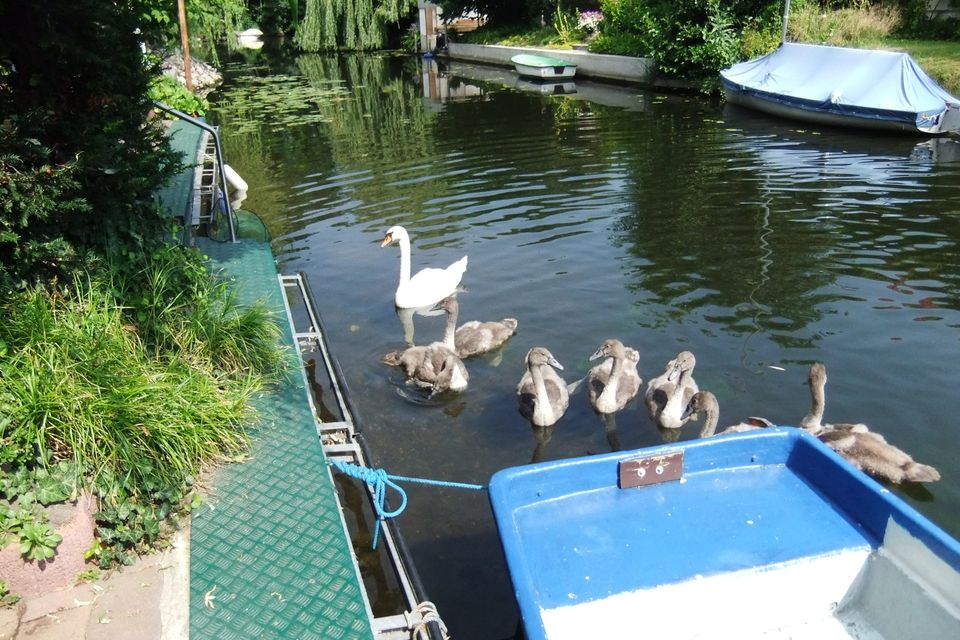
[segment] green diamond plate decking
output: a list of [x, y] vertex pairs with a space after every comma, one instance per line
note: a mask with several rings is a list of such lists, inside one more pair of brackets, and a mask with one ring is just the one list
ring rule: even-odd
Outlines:
[[195, 180], [194, 166], [197, 162], [200, 144], [204, 137], [204, 130], [185, 121], [177, 119], [170, 124], [166, 133], [172, 149], [180, 153], [187, 168], [173, 177], [167, 185], [157, 192], [156, 199], [171, 216], [190, 222], [194, 218]]
[[190, 571], [190, 638], [196, 640], [295, 638], [301, 640], [372, 638], [373, 634], [361, 584], [342, 523], [333, 485], [315, 428], [300, 370], [302, 364], [287, 323], [273, 255], [268, 244], [247, 240], [235, 244], [213, 242], [200, 237], [198, 247], [210, 257], [211, 267], [233, 277], [241, 303], [264, 298], [284, 325], [284, 342], [290, 346], [291, 375], [280, 387], [260, 396], [255, 402], [261, 421], [252, 432], [253, 446], [249, 460], [220, 468], [209, 482], [209, 497], [192, 515]]

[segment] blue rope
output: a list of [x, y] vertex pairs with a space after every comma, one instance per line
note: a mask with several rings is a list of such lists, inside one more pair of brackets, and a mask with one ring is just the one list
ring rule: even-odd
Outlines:
[[[371, 548], [376, 549], [378, 541], [381, 522], [386, 518], [392, 518], [402, 513], [407, 505], [407, 494], [395, 481], [401, 481], [442, 486], [478, 490], [487, 489], [482, 485], [425, 479], [412, 477], [391, 475], [384, 470], [360, 466], [352, 463], [334, 460], [329, 461], [329, 465], [349, 476], [360, 480], [374, 487], [374, 507], [377, 513], [377, 519]], [[388, 486], [396, 491], [401, 496], [401, 504], [397, 509], [390, 511], [385, 510], [386, 491]]]

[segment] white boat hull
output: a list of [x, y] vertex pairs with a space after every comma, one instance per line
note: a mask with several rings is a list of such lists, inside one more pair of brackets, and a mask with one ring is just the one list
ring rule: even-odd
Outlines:
[[573, 78], [576, 73], [576, 66], [571, 65], [551, 67], [537, 67], [514, 63], [514, 67], [518, 74], [524, 77], [542, 80], [569, 79]]

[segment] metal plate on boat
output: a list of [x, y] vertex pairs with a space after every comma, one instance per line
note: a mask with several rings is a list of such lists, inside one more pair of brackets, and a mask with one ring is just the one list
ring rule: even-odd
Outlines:
[[675, 451], [660, 454], [625, 460], [618, 463], [618, 486], [622, 489], [626, 489], [678, 480], [681, 478], [683, 470], [683, 451]]

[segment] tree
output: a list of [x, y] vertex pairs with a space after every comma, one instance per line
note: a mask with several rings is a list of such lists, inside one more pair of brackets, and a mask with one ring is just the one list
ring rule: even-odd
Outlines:
[[400, 19], [410, 14], [416, 5], [416, 0], [306, 0], [304, 17], [298, 28], [295, 40], [297, 45], [306, 51], [343, 50], [370, 50], [382, 47], [386, 41], [387, 28], [392, 23], [398, 23]]
[[153, 204], [153, 194], [178, 166], [158, 126], [144, 124], [151, 107], [146, 90], [150, 75], [139, 47], [136, 16], [128, 7], [98, 0], [52, 0], [41, 3], [28, 2], [4, 3], [0, 12], [0, 53], [4, 69], [0, 74], [0, 176], [0, 286], [63, 276], [111, 250], [135, 244], [143, 237], [159, 235], [163, 219]]

